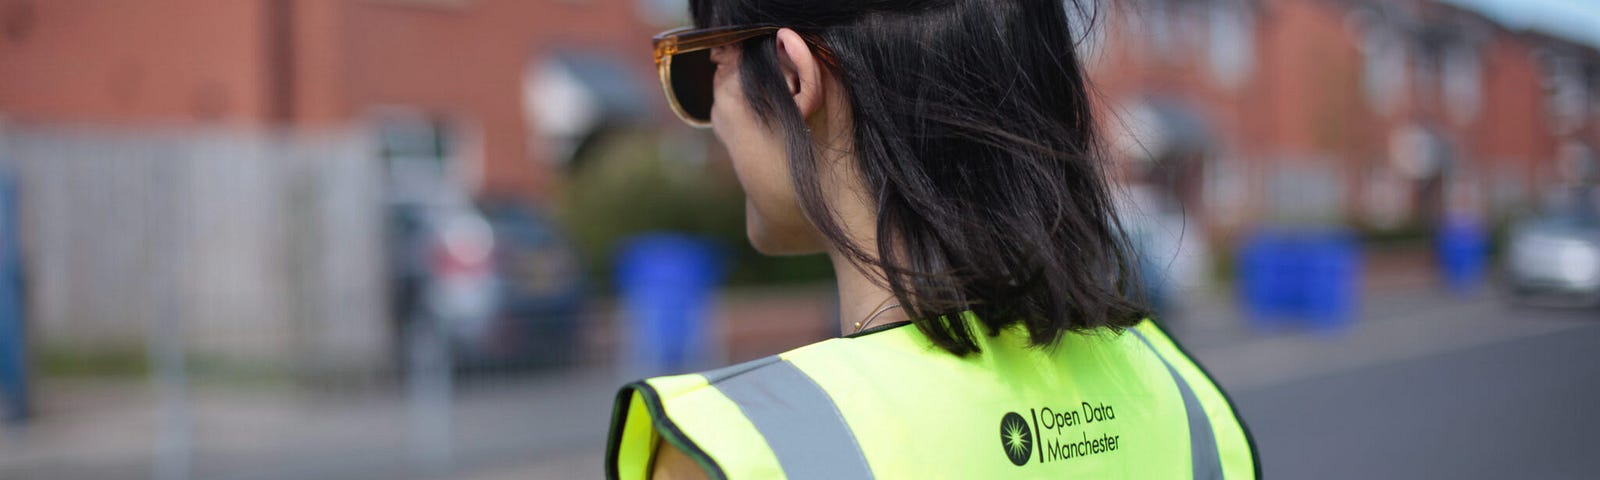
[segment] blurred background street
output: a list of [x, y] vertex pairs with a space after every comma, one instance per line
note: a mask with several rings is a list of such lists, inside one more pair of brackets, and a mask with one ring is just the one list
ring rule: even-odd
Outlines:
[[[1600, 395], [1600, 362], [1593, 361], [1600, 330], [1592, 312], [1506, 306], [1492, 298], [1464, 302], [1452, 296], [1411, 289], [1374, 296], [1350, 330], [1336, 334], [1295, 332], [1257, 335], [1240, 330], [1227, 304], [1184, 318], [1179, 331], [1189, 348], [1230, 391], [1255, 434], [1267, 473], [1294, 478], [1583, 478], [1600, 468], [1588, 437], [1600, 423], [1588, 408]], [[405, 433], [406, 407], [401, 399], [386, 395], [326, 398], [259, 387], [200, 388], [191, 398], [197, 435], [208, 440], [193, 451], [194, 475], [204, 478], [435, 478], [413, 471]], [[467, 385], [458, 390], [452, 412], [457, 464], [470, 466], [440, 477], [482, 479], [594, 477], [601, 462], [606, 423], [619, 377], [604, 369], [580, 368], [568, 371], [531, 374], [486, 385]], [[151, 470], [150, 439], [157, 435], [159, 413], [146, 385], [90, 381], [56, 383], [40, 395], [49, 408], [25, 434], [29, 441], [0, 451], [5, 478], [125, 478]]]
[[[766, 258], [746, 245], [742, 194], [721, 146], [708, 133], [683, 126], [667, 108], [650, 59], [649, 36], [687, 22], [685, 0], [0, 0], [0, 479], [598, 478], [613, 397], [621, 383], [649, 375], [699, 370], [768, 355], [839, 335], [831, 268], [823, 257]], [[1600, 6], [1588, 0], [1084, 0], [1077, 47], [1095, 84], [1121, 203], [1159, 318], [1231, 393], [1256, 437], [1268, 478], [1592, 478], [1600, 475], [1600, 412]]]

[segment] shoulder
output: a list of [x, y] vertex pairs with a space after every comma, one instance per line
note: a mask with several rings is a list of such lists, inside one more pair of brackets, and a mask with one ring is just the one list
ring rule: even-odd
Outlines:
[[1230, 477], [1247, 475], [1251, 478], [1261, 478], [1260, 460], [1253, 435], [1236, 409], [1236, 404], [1214, 378], [1180, 343], [1165, 332], [1157, 323], [1148, 320], [1127, 330], [1155, 354], [1169, 371], [1175, 383], [1179, 384], [1187, 409], [1194, 408], [1212, 431], [1219, 469], [1227, 471]]
[[671, 446], [705, 469], [711, 478], [780, 476], [785, 474], [772, 444], [789, 441], [788, 432], [805, 432], [813, 437], [849, 436], [829, 393], [819, 385], [817, 376], [832, 377], [849, 373], [836, 368], [819, 368], [820, 362], [851, 362], [853, 358], [917, 349], [912, 328], [902, 325], [888, 325], [861, 335], [827, 340], [775, 355], [699, 373], [650, 378], [625, 385], [616, 397], [607, 452], [607, 470], [609, 478], [648, 478], [651, 461], [661, 445]]
[[783, 358], [808, 350], [835, 348], [827, 345], [837, 339], [818, 343], [789, 352], [704, 372], [651, 378], [630, 383], [622, 387], [615, 400], [607, 451], [607, 478], [648, 479], [657, 450], [677, 450], [704, 469], [710, 478], [729, 478], [729, 472], [739, 472], [733, 476], [778, 477], [783, 473], [756, 424], [766, 417], [765, 411], [795, 398], [797, 388], [803, 389], [809, 381], [805, 374]]
[[650, 479], [655, 480], [694, 480], [710, 478], [710, 474], [685, 453], [668, 443], [662, 443], [655, 450], [655, 458], [650, 469]]

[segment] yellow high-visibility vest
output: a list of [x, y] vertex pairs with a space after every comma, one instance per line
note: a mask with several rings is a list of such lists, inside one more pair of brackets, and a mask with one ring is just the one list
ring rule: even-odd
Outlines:
[[[654, 451], [665, 440], [699, 463], [714, 478], [850, 479], [855, 478], [1002, 478], [1255, 479], [1260, 473], [1252, 439], [1223, 392], [1164, 332], [1148, 320], [1120, 333], [1105, 329], [1079, 334], [1067, 333], [1056, 349], [1029, 348], [1022, 326], [1013, 326], [992, 337], [978, 334], [981, 353], [959, 358], [937, 347], [909, 323], [888, 325], [857, 335], [824, 341], [771, 357], [703, 373], [654, 378], [625, 385], [617, 397], [606, 460], [609, 479], [648, 479]], [[963, 321], [975, 322], [969, 311]]]

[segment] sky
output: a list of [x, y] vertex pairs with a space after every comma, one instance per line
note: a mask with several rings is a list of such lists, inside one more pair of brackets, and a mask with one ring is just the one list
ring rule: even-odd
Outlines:
[[1600, 49], [1600, 0], [1436, 0], [1442, 3], [1451, 4], [1481, 12], [1486, 16], [1514, 30], [1531, 30], [1567, 39]]

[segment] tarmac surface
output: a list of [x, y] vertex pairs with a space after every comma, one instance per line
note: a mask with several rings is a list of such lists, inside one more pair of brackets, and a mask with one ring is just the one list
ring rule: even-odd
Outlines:
[[[1173, 320], [1171, 329], [1232, 395], [1256, 437], [1266, 478], [1593, 478], [1600, 467], [1593, 434], [1600, 425], [1600, 311], [1514, 308], [1491, 296], [1460, 298], [1427, 291], [1370, 295], [1350, 328], [1330, 331], [1285, 330], [1262, 332], [1224, 303], [1197, 305]], [[625, 380], [609, 369], [589, 369], [466, 384], [452, 396], [447, 435], [418, 436], [412, 420], [417, 407], [398, 395], [339, 396], [260, 389], [196, 388], [189, 398], [192, 448], [181, 459], [189, 465], [189, 478], [222, 479], [326, 478], [330, 479], [463, 478], [468, 479], [599, 478], [604, 438], [615, 388]], [[25, 430], [0, 430], [0, 480], [155, 478], [161, 456], [167, 412], [148, 383], [69, 382], [46, 385], [40, 397], [46, 414]], [[446, 447], [443, 456], [418, 449]]]
[[1265, 478], [1345, 479], [1356, 478], [1510, 478], [1575, 479], [1600, 477], [1600, 455], [1596, 455], [1600, 425], [1600, 315], [1561, 314], [1537, 312], [1501, 317], [1494, 310], [1476, 313], [1509, 322], [1581, 324], [1573, 328], [1530, 336], [1491, 340], [1473, 345], [1235, 391], [1234, 397], [1256, 439]]

